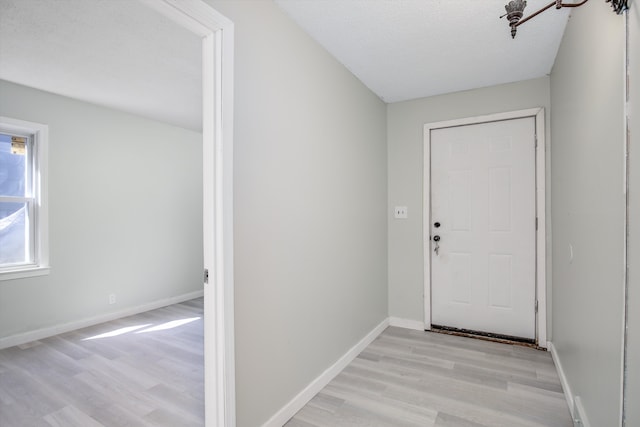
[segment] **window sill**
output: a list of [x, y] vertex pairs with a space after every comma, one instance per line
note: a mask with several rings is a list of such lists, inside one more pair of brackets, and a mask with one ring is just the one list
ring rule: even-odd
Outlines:
[[33, 267], [17, 268], [13, 269], [4, 271], [0, 271], [0, 281], [7, 280], [11, 280], [32, 277], [47, 275], [50, 273], [50, 267], [37, 266]]

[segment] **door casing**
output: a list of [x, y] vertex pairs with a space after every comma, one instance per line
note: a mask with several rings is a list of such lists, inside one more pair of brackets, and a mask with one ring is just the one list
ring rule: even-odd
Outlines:
[[546, 282], [546, 155], [545, 151], [546, 143], [545, 136], [544, 107], [529, 109], [430, 123], [424, 125], [423, 144], [424, 161], [423, 166], [423, 218], [424, 290], [424, 318], [425, 330], [431, 330], [431, 248], [430, 233], [432, 220], [431, 215], [431, 199], [430, 195], [431, 187], [431, 131], [437, 129], [530, 117], [535, 118], [536, 145], [535, 153], [536, 169], [536, 215], [537, 219], [536, 242], [536, 299], [537, 303], [536, 322], [536, 342], [539, 347], [547, 348]]
[[204, 358], [205, 384], [205, 426], [210, 427], [234, 427], [236, 423], [235, 402], [234, 323], [233, 232], [233, 90], [234, 23], [201, 0], [139, 0], [144, 4], [168, 17], [200, 37], [202, 42], [203, 154], [203, 248], [204, 268], [209, 272], [208, 280], [204, 280]]

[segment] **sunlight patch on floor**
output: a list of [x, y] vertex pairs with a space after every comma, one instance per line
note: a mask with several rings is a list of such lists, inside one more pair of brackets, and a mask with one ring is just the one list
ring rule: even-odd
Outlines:
[[191, 318], [179, 319], [155, 325], [151, 323], [120, 328], [112, 331], [107, 332], [83, 339], [83, 341], [114, 337], [130, 333], [136, 333], [136, 334], [160, 331], [171, 329], [196, 321], [201, 319], [201, 317], [193, 317]]
[[170, 329], [184, 325], [200, 319], [200, 317], [193, 317], [195, 318], [190, 318], [171, 321], [142, 330], [135, 332], [137, 334]]
[[97, 335], [83, 339], [83, 341], [90, 340], [114, 337], [121, 335], [143, 328], [150, 326], [152, 324], [144, 324], [140, 325], [132, 326], [121, 328], [108, 332]]

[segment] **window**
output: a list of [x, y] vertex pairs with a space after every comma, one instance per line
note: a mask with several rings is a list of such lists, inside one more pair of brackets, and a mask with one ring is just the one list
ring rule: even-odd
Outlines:
[[0, 117], [0, 280], [48, 274], [48, 226], [46, 181], [47, 177], [47, 145], [48, 129], [46, 125]]

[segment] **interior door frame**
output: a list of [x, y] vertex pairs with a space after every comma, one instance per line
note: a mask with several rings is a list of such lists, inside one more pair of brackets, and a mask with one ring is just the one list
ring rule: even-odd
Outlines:
[[202, 39], [203, 163], [203, 245], [204, 269], [209, 272], [208, 279], [203, 279], [204, 289], [204, 358], [205, 380], [205, 426], [210, 427], [234, 427], [236, 423], [235, 402], [234, 323], [233, 234], [233, 99], [234, 23], [201, 0], [138, 0], [146, 5], [170, 18]]
[[547, 348], [546, 279], [546, 161], [545, 114], [543, 106], [536, 108], [430, 123], [424, 124], [423, 143], [424, 160], [423, 165], [423, 239], [424, 269], [424, 318], [425, 330], [431, 330], [431, 241], [430, 237], [431, 225], [431, 199], [430, 195], [431, 185], [431, 131], [446, 128], [531, 117], [535, 118], [536, 146], [535, 151], [536, 173], [536, 187], [535, 191], [537, 224], [536, 237], [536, 298], [537, 302], [536, 323], [536, 342], [539, 347]]

